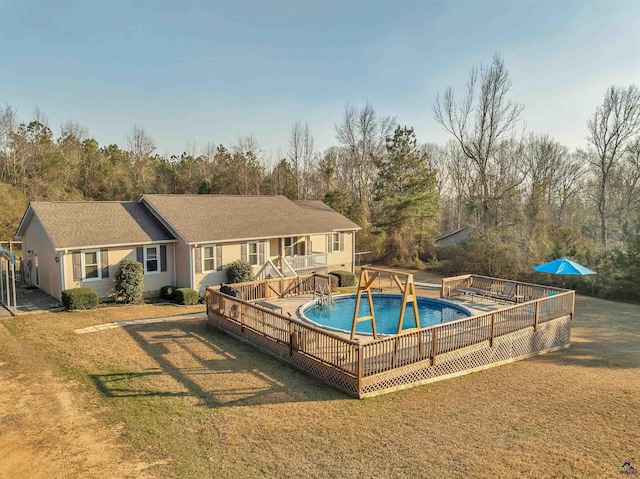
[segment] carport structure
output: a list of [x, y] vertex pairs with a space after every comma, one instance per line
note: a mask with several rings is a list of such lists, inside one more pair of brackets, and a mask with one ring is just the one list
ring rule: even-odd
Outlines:
[[16, 301], [15, 268], [16, 258], [12, 252], [4, 249], [0, 247], [0, 303], [15, 316], [17, 313]]

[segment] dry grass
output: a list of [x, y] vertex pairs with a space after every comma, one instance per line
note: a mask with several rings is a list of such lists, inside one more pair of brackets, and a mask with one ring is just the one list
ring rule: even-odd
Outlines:
[[98, 323], [140, 317], [168, 315], [150, 307], [105, 310], [89, 313], [44, 314], [4, 321], [21, 341], [53, 359], [65, 377], [80, 381], [77, 387], [88, 409], [101, 412], [108, 425], [122, 424], [122, 440], [133, 454], [150, 462], [169, 460], [155, 470], [160, 477], [425, 477], [617, 477], [620, 463], [633, 458], [640, 461], [640, 306], [578, 297], [570, 349], [446, 381], [366, 400], [354, 400], [251, 348], [207, 327], [202, 321], [189, 320], [133, 326], [77, 336], [72, 329]]

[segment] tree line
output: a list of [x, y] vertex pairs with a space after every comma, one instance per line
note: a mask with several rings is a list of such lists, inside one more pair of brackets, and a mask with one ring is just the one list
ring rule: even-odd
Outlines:
[[[43, 113], [37, 110], [29, 122], [21, 122], [9, 104], [0, 109], [0, 206], [4, 213], [0, 222], [0, 237], [7, 238], [14, 233], [28, 200], [135, 200], [143, 193], [204, 194], [281, 194], [293, 199], [320, 199], [362, 226], [357, 248], [372, 251], [375, 258], [406, 265], [428, 262], [450, 272], [466, 270], [509, 276], [530, 270], [531, 262], [567, 255], [603, 270], [617, 262], [613, 269], [626, 278], [639, 273], [638, 259], [628, 257], [638, 251], [640, 228], [640, 91], [636, 85], [609, 87], [586, 125], [575, 125], [585, 133], [585, 145], [572, 151], [545, 132], [523, 132], [525, 108], [509, 96], [511, 82], [502, 58], [496, 54], [488, 65], [473, 67], [462, 95], [447, 87], [436, 97], [432, 113], [451, 138], [446, 144], [418, 143], [414, 130], [393, 117], [380, 115], [371, 104], [346, 106], [335, 128], [336, 144], [322, 151], [315, 148], [312, 130], [302, 121], [292, 125], [287, 146], [275, 154], [265, 154], [253, 136], [245, 136], [228, 145], [208, 145], [200, 151], [192, 147], [180, 155], [164, 156], [157, 153], [155, 141], [138, 125], [130, 130], [123, 145], [100, 145], [83, 126], [71, 121], [61, 125], [55, 134]], [[472, 235], [463, 247], [435, 250], [433, 238], [464, 227], [471, 227]]]

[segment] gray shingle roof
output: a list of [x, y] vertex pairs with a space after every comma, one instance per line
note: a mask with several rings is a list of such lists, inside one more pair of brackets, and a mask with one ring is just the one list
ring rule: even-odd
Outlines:
[[142, 244], [158, 241], [170, 241], [175, 239], [144, 206], [136, 202], [32, 202], [30, 206], [41, 222], [54, 245], [55, 248], [68, 248], [94, 246]]
[[343, 230], [359, 230], [359, 226], [319, 201], [294, 202], [283, 196], [242, 196], [220, 195], [145, 195], [139, 200], [147, 204], [161, 216], [168, 226], [190, 243], [212, 242], [327, 233]]

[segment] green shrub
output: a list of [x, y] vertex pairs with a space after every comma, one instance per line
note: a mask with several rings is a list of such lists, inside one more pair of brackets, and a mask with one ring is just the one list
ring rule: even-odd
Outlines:
[[93, 289], [87, 288], [75, 288], [62, 291], [62, 302], [67, 310], [73, 310], [94, 309], [98, 304], [98, 295]]
[[126, 303], [134, 303], [141, 300], [144, 287], [144, 273], [142, 264], [133, 260], [125, 259], [120, 262], [120, 265], [115, 277], [115, 286], [117, 295]]
[[339, 279], [337, 276], [330, 274], [329, 273], [330, 287], [331, 291], [337, 291], [337, 290], [339, 286]]
[[177, 303], [183, 305], [193, 305], [198, 304], [199, 298], [198, 292], [190, 288], [176, 288], [174, 294], [174, 298]]
[[160, 291], [160, 295], [163, 299], [170, 300], [174, 300], [174, 297], [176, 288], [173, 286], [163, 286]]
[[330, 272], [330, 274], [338, 278], [338, 287], [350, 287], [356, 285], [356, 279], [354, 274], [348, 271], [340, 270]]
[[227, 267], [226, 271], [228, 283], [239, 283], [253, 281], [254, 279], [253, 268], [249, 263], [245, 261], [237, 260], [232, 263]]

